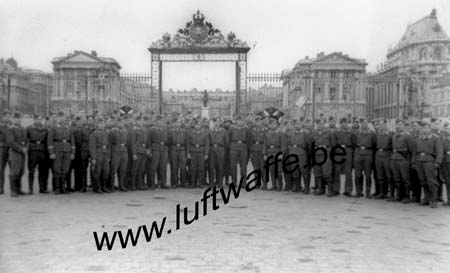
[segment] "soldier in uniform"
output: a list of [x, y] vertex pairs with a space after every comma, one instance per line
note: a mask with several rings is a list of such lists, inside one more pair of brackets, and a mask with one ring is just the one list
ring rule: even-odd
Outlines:
[[[64, 178], [65, 184], [65, 188], [66, 186], [65, 192], [69, 193], [74, 191], [75, 185], [72, 189], [72, 173], [74, 172], [75, 166], [75, 159], [71, 160], [70, 159], [70, 163], [69, 168]], [[71, 129], [73, 134], [77, 128], [77, 122], [81, 122], [81, 116], [77, 117], [69, 116], [65, 119], [65, 121]], [[55, 125], [56, 123], [58, 118], [56, 116], [55, 121]]]
[[373, 152], [376, 147], [376, 138], [374, 133], [368, 128], [368, 124], [366, 118], [362, 118], [359, 120], [361, 128], [355, 132], [355, 146], [354, 161], [355, 175], [356, 197], [360, 197], [364, 195], [362, 194], [363, 188], [363, 181], [365, 178], [365, 190], [366, 198], [372, 198], [371, 192], [372, 182], [372, 174], [371, 172], [372, 168]]
[[214, 121], [213, 129], [209, 131], [209, 141], [210, 145], [209, 154], [209, 171], [210, 185], [212, 186], [223, 187], [223, 174], [224, 166], [225, 150], [229, 145], [229, 138], [228, 134], [218, 119]]
[[34, 123], [26, 129], [27, 138], [29, 143], [28, 156], [28, 172], [29, 194], [33, 193], [34, 175], [37, 165], [38, 169], [39, 193], [48, 193], [47, 186], [48, 182], [49, 170], [49, 157], [46, 144], [47, 139], [48, 131], [43, 125], [40, 116], [34, 116]]
[[445, 127], [445, 132], [443, 132], [442, 140], [443, 146], [443, 162], [441, 166], [441, 171], [446, 183], [447, 193], [447, 202], [443, 204], [446, 206], [450, 206], [450, 125], [447, 125], [446, 129]]
[[106, 129], [106, 124], [104, 119], [100, 117], [97, 120], [97, 127], [95, 131], [90, 134], [89, 139], [89, 150], [91, 161], [91, 168], [93, 168], [93, 178], [92, 176], [93, 191], [97, 193], [110, 192], [106, 187], [106, 183], [109, 176], [110, 170], [111, 148], [109, 141], [109, 133]]
[[180, 119], [175, 118], [173, 121], [173, 125], [170, 129], [168, 133], [168, 137], [170, 149], [170, 154], [171, 182], [171, 186], [175, 188], [178, 187], [187, 187], [187, 171], [186, 167], [187, 161], [187, 147], [188, 131], [184, 122]]
[[[351, 197], [353, 190], [353, 181], [352, 174], [353, 160], [355, 141], [355, 136], [353, 132], [349, 126], [347, 119], [344, 117], [339, 120], [340, 125], [339, 129], [337, 129], [335, 133], [336, 137], [336, 144], [344, 149], [346, 153], [346, 156], [340, 157], [336, 157], [336, 162], [334, 165], [334, 175], [335, 193], [339, 193], [341, 186], [341, 175], [345, 176], [344, 196]], [[336, 163], [341, 161], [343, 159], [343, 163]]]
[[74, 134], [76, 150], [74, 162], [73, 162], [75, 177], [74, 191], [86, 192], [87, 186], [87, 173], [89, 162], [89, 137], [91, 133], [91, 128], [89, 128], [86, 121], [85, 121], [80, 117], [76, 120], [75, 125]]
[[[253, 169], [260, 170], [262, 171], [262, 178], [264, 182], [266, 182], [265, 175], [265, 171], [263, 171], [264, 162], [263, 153], [263, 146], [267, 129], [263, 124], [260, 117], [256, 117], [255, 121], [255, 125], [249, 130], [250, 148], [250, 158], [252, 163]], [[267, 190], [267, 183], [262, 183], [262, 190]]]
[[149, 137], [151, 142], [151, 147], [152, 154], [150, 170], [150, 181], [154, 180], [157, 173], [157, 180], [158, 178], [159, 186], [163, 189], [167, 189], [171, 188], [166, 184], [167, 173], [168, 155], [168, 134], [166, 126], [162, 116], [158, 116], [156, 126], [151, 129]]
[[142, 117], [136, 117], [136, 125], [130, 132], [130, 143], [132, 160], [131, 167], [131, 185], [129, 185], [129, 189], [134, 190], [143, 190], [148, 189], [144, 186], [145, 166], [146, 162], [146, 158], [150, 153], [150, 148], [148, 140], [148, 135], [146, 130], [145, 130]]
[[377, 180], [379, 184], [379, 190], [378, 194], [373, 197], [376, 199], [382, 199], [386, 197], [389, 185], [392, 178], [390, 166], [390, 159], [392, 152], [392, 138], [393, 134], [388, 130], [387, 125], [387, 119], [383, 119], [377, 122], [376, 140], [376, 144], [377, 148], [375, 155], [375, 164]]
[[65, 119], [63, 112], [59, 112], [57, 116], [57, 121], [56, 125], [50, 128], [48, 133], [47, 140], [48, 150], [50, 155], [50, 159], [53, 160], [52, 165], [54, 185], [55, 185], [54, 192], [57, 194], [66, 193], [64, 182], [68, 172], [69, 172], [70, 163], [75, 157], [75, 142], [73, 132], [67, 121]]
[[[316, 190], [315, 195], [321, 195], [325, 194], [325, 190], [327, 185], [328, 191], [327, 196], [331, 197], [335, 195], [333, 188], [332, 163], [329, 158], [324, 158], [324, 152], [318, 152], [315, 156], [315, 162], [320, 163], [313, 166], [314, 173], [316, 186]], [[331, 150], [336, 144], [336, 138], [334, 133], [325, 129], [325, 120], [319, 119], [317, 122], [317, 128], [313, 134], [313, 145], [312, 149], [321, 148], [325, 149], [329, 155]]]
[[303, 193], [309, 194], [310, 190], [310, 171], [308, 167], [309, 162], [308, 160], [308, 156], [311, 152], [312, 140], [310, 135], [301, 122], [294, 120], [293, 123], [293, 129], [288, 132], [286, 136], [286, 142], [288, 149], [289, 154], [293, 154], [298, 156], [299, 160], [298, 167], [299, 170], [293, 173], [293, 192], [301, 191], [301, 180], [303, 176], [304, 186]]
[[[391, 156], [390, 167], [394, 183], [391, 183], [389, 189], [390, 195], [387, 201], [401, 201], [408, 204], [410, 201], [409, 194], [411, 185], [410, 174], [411, 159], [414, 152], [414, 144], [410, 134], [406, 129], [406, 123], [402, 120], [396, 120], [396, 131], [392, 138], [392, 147], [393, 151]], [[394, 194], [397, 189], [397, 195]]]
[[209, 152], [209, 136], [207, 132], [202, 128], [202, 123], [197, 120], [194, 124], [194, 130], [188, 133], [187, 158], [191, 159], [190, 172], [190, 176], [191, 187], [202, 187], [206, 186], [205, 175], [204, 176], [205, 168], [205, 161], [208, 160]]
[[2, 116], [2, 118], [0, 122], [0, 195], [4, 193], [4, 192], [5, 170], [8, 159], [8, 152], [7, 137], [8, 129], [10, 121], [10, 113], [8, 112], [4, 112]]
[[128, 162], [128, 149], [127, 147], [129, 142], [128, 137], [128, 133], [125, 129], [121, 118], [117, 118], [113, 128], [109, 131], [109, 140], [111, 147], [110, 179], [110, 185], [107, 186], [110, 191], [114, 191], [114, 182], [117, 173], [118, 181], [118, 187], [119, 191], [128, 191], [125, 187], [126, 174], [127, 170]]
[[[231, 174], [231, 170], [230, 153], [230, 147], [228, 144], [228, 147], [225, 147], [224, 156], [224, 172], [225, 184], [228, 185], [229, 183], [229, 178]], [[223, 127], [226, 131], [229, 136], [229, 130], [231, 126], [233, 123], [231, 119], [225, 119], [223, 123]]]
[[425, 196], [421, 204], [424, 205], [430, 205], [431, 209], [437, 207], [439, 185], [436, 174], [438, 169], [442, 163], [443, 157], [443, 148], [442, 143], [437, 135], [431, 133], [431, 129], [425, 126], [420, 132], [420, 136], [416, 141], [417, 143], [415, 152], [412, 159], [412, 165], [417, 170], [424, 192]]
[[[237, 187], [239, 182], [237, 179], [237, 164], [240, 168], [240, 173], [241, 177], [246, 177], [247, 173], [248, 154], [249, 136], [249, 132], [248, 128], [245, 123], [239, 115], [236, 119], [236, 124], [231, 125], [228, 132], [230, 141], [230, 166], [232, 181]], [[245, 187], [245, 178], [241, 186]]]
[[[272, 183], [272, 190], [276, 190], [280, 191], [283, 189], [282, 162], [282, 157], [279, 153], [284, 151], [286, 148], [286, 140], [282, 132], [278, 128], [277, 121], [273, 118], [269, 123], [269, 129], [266, 134], [263, 146], [263, 153], [265, 162], [271, 155], [273, 157], [278, 156], [280, 160], [275, 162], [279, 164], [273, 164], [269, 166], [269, 171], [270, 179]], [[266, 181], [264, 181], [264, 184], [267, 184], [269, 177], [266, 177]], [[276, 159], [271, 159], [272, 162]]]
[[[416, 203], [420, 203], [421, 201], [422, 190], [422, 186], [415, 168], [410, 168], [410, 179], [411, 185], [412, 197]], [[410, 120], [409, 132], [412, 140], [418, 139], [420, 135], [420, 121], [415, 119], [411, 119], [413, 120]], [[404, 186], [402, 186], [402, 190], [404, 191]], [[408, 195], [409, 197], [409, 193], [407, 193]]]
[[7, 134], [7, 142], [9, 149], [8, 161], [10, 168], [10, 174], [9, 176], [11, 188], [11, 196], [16, 197], [19, 195], [23, 195], [24, 193], [21, 189], [21, 180], [24, 173], [25, 158], [27, 151], [27, 140], [26, 133], [25, 129], [21, 125], [21, 116], [19, 113], [15, 113], [13, 117], [13, 124], [9, 128]]

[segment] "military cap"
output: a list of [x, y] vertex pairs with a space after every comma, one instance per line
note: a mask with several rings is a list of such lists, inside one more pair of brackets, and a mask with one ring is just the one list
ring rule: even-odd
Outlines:
[[347, 118], [346, 117], [342, 117], [339, 122], [340, 124], [345, 123], [347, 123]]
[[60, 111], [57, 113], [58, 118], [59, 117], [64, 117], [65, 116], [64, 112]]
[[13, 116], [15, 118], [21, 118], [22, 117], [20, 113], [19, 112], [15, 112]]
[[97, 123], [103, 123], [105, 120], [101, 117], [99, 117], [96, 119]]
[[33, 119], [36, 120], [41, 118], [41, 116], [37, 115], [33, 115]]
[[292, 122], [294, 124], [298, 123], [298, 120], [297, 119], [293, 119]]
[[144, 116], [143, 117], [144, 122], [145, 121], [149, 121], [150, 119], [150, 117], [146, 115]]

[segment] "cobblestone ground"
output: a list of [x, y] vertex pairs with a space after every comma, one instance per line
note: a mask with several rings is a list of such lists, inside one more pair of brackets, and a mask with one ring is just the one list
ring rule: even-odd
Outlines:
[[0, 196], [0, 272], [235, 272], [450, 272], [450, 209], [441, 206], [436, 210], [414, 204], [389, 203], [385, 201], [340, 197], [330, 198], [284, 192], [266, 192], [257, 190], [244, 194], [215, 210], [188, 226], [184, 226], [148, 243], [142, 237], [136, 246], [123, 249], [116, 246], [110, 251], [97, 251], [92, 231], [100, 232], [133, 229], [145, 224], [150, 227], [152, 221], [168, 216], [165, 230], [175, 225], [175, 208], [178, 203], [193, 210], [195, 201], [202, 199], [203, 189], [176, 189], [96, 195], [92, 193], [63, 195], [34, 195], [11, 199], [8, 194]]

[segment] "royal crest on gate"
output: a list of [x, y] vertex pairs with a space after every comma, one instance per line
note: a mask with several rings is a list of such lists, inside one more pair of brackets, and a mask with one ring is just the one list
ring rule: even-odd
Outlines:
[[172, 39], [171, 34], [165, 33], [161, 39], [153, 43], [150, 48], [159, 49], [166, 49], [201, 48], [248, 48], [248, 45], [244, 42], [236, 38], [236, 36], [232, 31], [225, 38], [221, 31], [215, 28], [210, 22], [206, 21], [204, 15], [198, 11], [192, 16], [192, 21], [188, 22], [184, 28], [180, 28]]

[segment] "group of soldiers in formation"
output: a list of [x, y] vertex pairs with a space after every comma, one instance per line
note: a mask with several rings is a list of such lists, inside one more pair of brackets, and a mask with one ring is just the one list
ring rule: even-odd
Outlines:
[[[21, 182], [27, 158], [29, 194], [32, 194], [36, 168], [38, 172], [39, 193], [48, 193], [48, 180], [52, 172], [52, 190], [56, 195], [75, 191], [86, 192], [90, 186], [95, 193], [104, 193], [162, 188], [223, 186], [238, 182], [238, 164], [241, 178], [247, 176], [247, 163], [251, 162], [254, 169], [264, 170], [266, 161], [271, 156], [280, 155], [284, 161], [292, 154], [298, 157], [297, 169], [293, 172], [282, 168], [282, 160], [269, 166], [267, 171], [262, 171], [262, 180], [258, 187], [262, 190], [291, 191], [332, 197], [340, 194], [342, 175], [345, 179], [343, 195], [350, 197], [363, 197], [408, 203], [415, 202], [435, 208], [438, 201], [442, 201], [442, 186], [445, 182], [450, 196], [450, 126], [440, 127], [417, 120], [397, 119], [395, 131], [390, 131], [385, 119], [374, 120], [372, 129], [365, 118], [349, 120], [342, 118], [338, 123], [333, 119], [326, 120], [321, 118], [314, 121], [302, 118], [281, 122], [276, 118], [260, 116], [238, 116], [233, 119], [206, 119], [190, 114], [183, 116], [140, 115], [134, 117], [126, 115], [68, 117], [62, 112], [45, 119], [36, 115], [32, 126], [22, 128], [20, 114], [5, 112], [2, 116], [0, 127], [0, 194], [3, 194], [6, 164], [10, 169], [9, 180], [13, 197], [25, 194], [22, 190]], [[317, 147], [329, 152], [336, 146], [341, 147], [340, 160], [324, 160], [324, 152], [315, 152]], [[312, 155], [316, 161], [322, 164], [310, 164]], [[170, 171], [170, 187], [167, 178], [167, 167]], [[72, 171], [75, 175], [72, 185]], [[443, 205], [450, 205], [449, 200]]]

